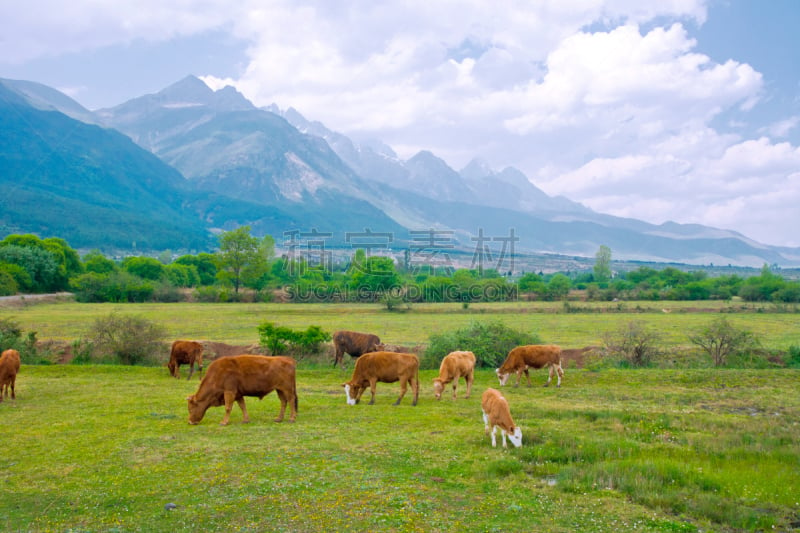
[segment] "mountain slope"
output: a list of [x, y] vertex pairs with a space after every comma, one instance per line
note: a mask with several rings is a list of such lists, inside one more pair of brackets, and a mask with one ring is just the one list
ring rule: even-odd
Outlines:
[[[195, 189], [209, 191], [234, 198], [290, 211], [299, 219], [303, 230], [317, 229], [326, 232], [359, 231], [367, 227], [375, 231], [401, 232], [402, 227], [366, 200], [370, 185], [352, 171], [321, 138], [303, 134], [279, 116], [254, 107], [232, 88], [214, 92], [197, 78], [190, 76], [156, 94], [138, 98], [98, 113], [105, 123], [122, 131], [182, 172]], [[260, 225], [279, 238], [284, 232], [300, 229], [297, 224], [283, 227], [265, 223]]]
[[60, 236], [76, 247], [111, 247], [149, 249], [176, 247], [199, 249], [207, 247], [210, 237], [200, 221], [182, 214], [182, 178], [180, 174], [118, 132], [74, 120], [57, 111], [44, 111], [31, 106], [24, 96], [12, 90], [0, 80], [0, 224], [3, 232], [32, 232], [45, 236]]

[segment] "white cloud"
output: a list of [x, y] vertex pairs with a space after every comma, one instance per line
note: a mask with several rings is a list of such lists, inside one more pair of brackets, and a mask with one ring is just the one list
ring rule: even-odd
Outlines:
[[41, 55], [143, 41], [165, 41], [222, 27], [249, 44], [242, 74], [235, 79], [219, 79], [214, 72], [199, 73], [212, 88], [232, 84], [258, 105], [293, 106], [309, 118], [346, 133], [379, 137], [405, 158], [422, 149], [429, 149], [458, 169], [477, 155], [500, 167], [512, 165], [522, 170], [550, 194], [563, 194], [603, 212], [653, 221], [695, 222], [736, 229], [763, 241], [800, 244], [792, 229], [800, 225], [800, 211], [789, 201], [800, 193], [798, 147], [778, 142], [799, 126], [800, 116], [786, 117], [764, 128], [758, 140], [717, 130], [713, 122], [725, 112], [740, 110], [726, 121], [743, 123], [762, 98], [765, 82], [754, 67], [733, 58], [720, 64], [699, 51], [691, 29], [705, 22], [707, 0], [585, 0], [569, 2], [561, 0], [464, 0], [376, 2], [369, 0], [238, 0], [152, 0], [107, 3], [76, 0], [67, 5], [51, 0], [33, 0], [25, 4], [7, 2], [0, 6], [0, 62], [22, 61]]

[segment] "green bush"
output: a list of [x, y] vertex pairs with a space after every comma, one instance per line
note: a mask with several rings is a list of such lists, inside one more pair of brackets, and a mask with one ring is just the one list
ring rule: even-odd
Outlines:
[[81, 341], [91, 348], [91, 355], [85, 355], [94, 362], [109, 362], [128, 365], [156, 366], [164, 363], [166, 359], [165, 339], [167, 334], [166, 329], [160, 325], [143, 317], [119, 315], [115, 313], [94, 320], [86, 339]]
[[20, 354], [20, 359], [23, 364], [51, 364], [53, 360], [52, 354], [41, 351], [37, 348], [37, 343], [36, 332], [29, 332], [25, 336], [22, 330], [16, 322], [9, 318], [4, 318], [0, 320], [0, 352], [9, 349], [16, 349]]
[[266, 322], [258, 326], [260, 344], [269, 350], [272, 355], [277, 355], [288, 353], [298, 356], [319, 353], [321, 349], [321, 343], [331, 340], [331, 335], [315, 325], [310, 326], [304, 331], [297, 331], [284, 326], [278, 326], [271, 322]]
[[0, 269], [0, 296], [8, 296], [16, 294], [18, 291], [18, 285], [16, 281], [12, 275], [8, 272]]
[[476, 357], [476, 368], [495, 368], [500, 366], [505, 359], [509, 351], [517, 346], [542, 343], [537, 334], [521, 332], [513, 329], [498, 321], [492, 321], [484, 322], [476, 321], [464, 328], [430, 336], [429, 345], [420, 361], [421, 368], [430, 369], [438, 368], [441, 361], [449, 352], [460, 350], [472, 351]]
[[793, 345], [789, 347], [788, 353], [788, 357], [786, 363], [788, 367], [795, 368], [800, 368], [800, 345]]

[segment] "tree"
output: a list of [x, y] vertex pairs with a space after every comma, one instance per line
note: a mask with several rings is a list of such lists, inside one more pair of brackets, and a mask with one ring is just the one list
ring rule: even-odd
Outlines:
[[723, 366], [727, 361], [729, 355], [741, 352], [753, 347], [757, 341], [751, 332], [734, 327], [725, 317], [720, 317], [688, 336], [690, 341], [701, 348], [711, 356], [715, 366]]
[[141, 256], [137, 257], [128, 257], [122, 262], [122, 267], [128, 272], [144, 279], [156, 281], [162, 278], [165, 273], [164, 268], [164, 264], [155, 258]]
[[259, 239], [250, 234], [251, 226], [242, 226], [234, 230], [220, 234], [219, 239], [220, 249], [217, 255], [218, 261], [218, 277], [231, 282], [234, 287], [234, 291], [237, 295], [243, 283], [243, 273], [247, 267], [259, 261]]
[[612, 274], [610, 264], [611, 266], [611, 261], [612, 253], [610, 248], [605, 245], [601, 245], [596, 253], [596, 260], [593, 269], [594, 280], [598, 282], [604, 282], [609, 280]]
[[184, 255], [176, 259], [174, 263], [195, 267], [200, 278], [199, 283], [202, 285], [212, 285], [215, 281], [217, 273], [217, 267], [214, 255], [209, 253], [200, 253], [196, 255]]
[[546, 288], [546, 298], [549, 300], [558, 300], [565, 299], [569, 293], [571, 285], [571, 281], [565, 274], [557, 273], [549, 281]]
[[632, 321], [622, 328], [615, 334], [606, 334], [605, 339], [605, 344], [608, 351], [619, 355], [632, 366], [639, 367], [647, 366], [660, 352], [655, 343], [660, 339], [659, 334], [647, 328], [642, 321]]

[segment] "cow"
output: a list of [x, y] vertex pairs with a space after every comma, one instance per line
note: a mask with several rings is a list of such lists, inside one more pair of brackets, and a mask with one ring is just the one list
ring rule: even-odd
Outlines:
[[274, 422], [281, 422], [284, 417], [286, 405], [290, 405], [291, 412], [289, 420], [294, 423], [297, 414], [298, 402], [296, 390], [296, 362], [291, 357], [244, 354], [219, 358], [209, 365], [205, 376], [202, 380], [196, 393], [188, 397], [189, 424], [198, 424], [209, 407], [225, 405], [225, 414], [220, 424], [224, 426], [229, 423], [230, 415], [234, 401], [238, 404], [243, 414], [243, 422], [248, 423], [249, 419], [244, 400], [245, 396], [262, 398], [271, 392], [276, 391], [281, 403], [280, 412]]
[[491, 428], [491, 434], [492, 446], [496, 448], [496, 431], [500, 428], [503, 448], [507, 448], [506, 435], [515, 447], [522, 447], [522, 437], [521, 428], [515, 425], [510, 413], [510, 409], [507, 401], [497, 389], [489, 388], [482, 394], [481, 405], [485, 430], [485, 434], [489, 434]]
[[357, 358], [366, 353], [384, 350], [384, 346], [377, 335], [343, 330], [335, 332], [332, 337], [334, 346], [334, 367], [338, 364], [342, 367], [344, 353], [348, 353], [352, 358]]
[[377, 382], [392, 383], [400, 381], [401, 390], [400, 395], [393, 405], [399, 405], [407, 390], [407, 384], [411, 386], [414, 396], [412, 403], [413, 407], [417, 404], [419, 389], [419, 359], [413, 354], [382, 351], [365, 353], [356, 360], [355, 367], [350, 381], [343, 384], [348, 405], [356, 405], [369, 385], [371, 392], [370, 406], [374, 404]]
[[10, 388], [10, 396], [12, 400], [16, 400], [15, 391], [15, 383], [17, 374], [20, 368], [20, 355], [18, 351], [14, 349], [6, 349], [0, 356], [0, 402], [2, 402], [4, 397], [8, 397]]
[[464, 398], [469, 398], [474, 378], [474, 371], [476, 360], [475, 355], [470, 351], [453, 351], [442, 360], [439, 371], [439, 376], [433, 379], [434, 385], [434, 395], [437, 400], [440, 399], [446, 385], [452, 381], [452, 396], [455, 400], [457, 396], [456, 390], [458, 381], [461, 377], [465, 378], [467, 390]]
[[171, 375], [176, 378], [180, 378], [180, 365], [185, 364], [189, 364], [189, 373], [187, 380], [191, 379], [196, 364], [198, 368], [199, 376], [202, 372], [202, 368], [204, 347], [200, 342], [184, 340], [177, 340], [172, 343], [171, 350], [170, 359], [167, 365]]
[[500, 367], [495, 370], [501, 386], [505, 385], [511, 373], [516, 372], [517, 376], [515, 387], [519, 386], [521, 375], [524, 371], [530, 388], [531, 384], [528, 368], [536, 369], [549, 367], [549, 377], [545, 385], [546, 387], [551, 383], [554, 373], [557, 372], [558, 376], [557, 388], [561, 386], [561, 380], [564, 374], [561, 364], [561, 347], [554, 345], [527, 345], [516, 347], [510, 351], [506, 359]]

